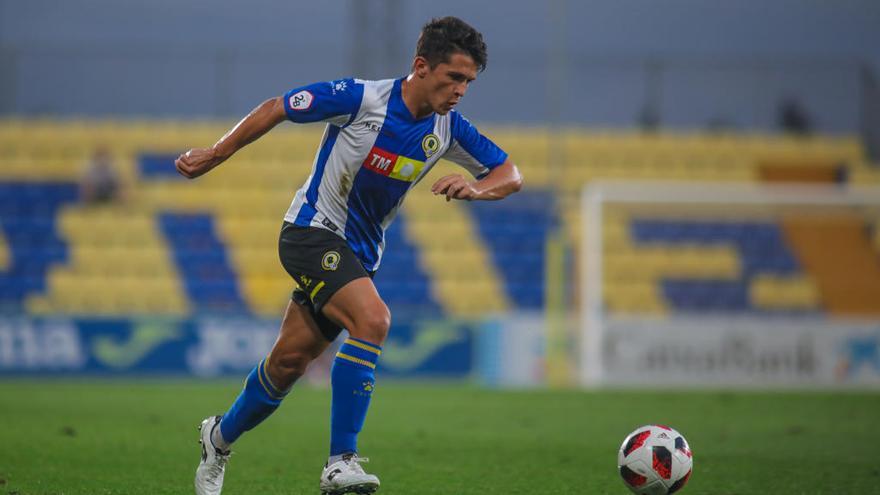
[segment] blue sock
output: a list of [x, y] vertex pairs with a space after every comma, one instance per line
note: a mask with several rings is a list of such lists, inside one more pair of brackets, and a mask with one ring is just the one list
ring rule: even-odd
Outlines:
[[374, 387], [374, 372], [378, 358], [381, 353], [381, 347], [358, 339], [348, 338], [341, 347], [335, 358], [331, 374], [332, 395], [331, 416], [331, 456], [357, 452], [357, 437], [363, 426]]
[[246, 379], [244, 388], [231, 407], [222, 418], [220, 425], [220, 432], [225, 442], [231, 444], [243, 433], [255, 427], [275, 411], [283, 399], [287, 395], [287, 391], [279, 391], [271, 381], [266, 370], [266, 359], [263, 359], [251, 372]]

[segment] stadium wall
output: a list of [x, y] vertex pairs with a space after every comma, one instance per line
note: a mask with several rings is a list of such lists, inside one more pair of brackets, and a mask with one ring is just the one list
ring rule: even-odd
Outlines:
[[[83, 318], [57, 317], [37, 318], [0, 316], [0, 376], [197, 376], [201, 377], [240, 376], [266, 355], [277, 337], [279, 320], [244, 317], [155, 318]], [[491, 356], [491, 349], [479, 351], [477, 343], [483, 327], [481, 322], [431, 318], [398, 318], [394, 322], [393, 335], [386, 343], [379, 367], [383, 377], [465, 379], [476, 375], [476, 354]], [[334, 352], [328, 352], [309, 367], [309, 379], [326, 380]]]
[[[384, 0], [316, 3], [257, 1], [242, 9], [233, 1], [180, 3], [163, 0], [143, 5], [99, 0], [87, 2], [0, 1], [0, 114], [83, 116], [238, 116], [265, 98], [301, 84], [355, 74], [369, 79], [404, 74], [420, 25], [430, 16], [459, 14], [484, 31], [490, 46], [490, 66], [461, 108], [476, 121], [538, 123], [553, 122], [630, 127], [646, 120], [677, 128], [725, 127], [775, 129], [780, 100], [790, 98], [800, 101], [820, 132], [852, 132], [859, 128], [860, 67], [864, 64], [880, 67], [880, 59], [873, 47], [880, 46], [880, 4], [867, 0], [854, 0], [847, 3], [751, 0], [721, 4], [689, 0], [661, 3], [632, 1], [557, 2], [443, 2]], [[502, 8], [506, 21], [495, 22]]]

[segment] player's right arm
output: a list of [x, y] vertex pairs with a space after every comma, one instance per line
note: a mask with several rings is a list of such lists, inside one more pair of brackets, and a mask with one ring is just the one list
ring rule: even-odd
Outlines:
[[181, 155], [175, 162], [176, 168], [180, 174], [190, 179], [200, 176], [209, 171], [223, 162], [244, 146], [254, 141], [284, 120], [286, 116], [283, 97], [278, 96], [265, 101], [253, 110], [237, 124], [210, 148], [198, 148], [192, 149]]
[[244, 146], [254, 141], [287, 118], [284, 108], [283, 98], [279, 96], [265, 101], [246, 116], [210, 148], [198, 148], [192, 149], [181, 155], [175, 162], [176, 168], [181, 175], [191, 179], [200, 176], [209, 171], [223, 162]]
[[325, 122], [341, 126], [351, 123], [358, 111], [363, 95], [363, 85], [352, 79], [317, 83], [291, 90], [284, 95], [267, 100], [252, 111], [210, 148], [191, 149], [179, 157], [175, 162], [176, 167], [180, 174], [191, 179], [202, 175], [222, 163], [240, 149], [258, 138], [286, 119], [296, 123]]

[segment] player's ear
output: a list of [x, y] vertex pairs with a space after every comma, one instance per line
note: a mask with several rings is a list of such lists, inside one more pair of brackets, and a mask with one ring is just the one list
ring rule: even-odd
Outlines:
[[420, 56], [416, 56], [413, 61], [413, 67], [412, 72], [418, 77], [423, 79], [427, 76], [430, 71], [430, 65], [424, 57]]

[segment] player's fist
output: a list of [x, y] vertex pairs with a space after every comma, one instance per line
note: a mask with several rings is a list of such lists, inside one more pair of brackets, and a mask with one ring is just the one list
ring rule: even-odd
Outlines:
[[200, 176], [209, 171], [221, 162], [212, 148], [200, 148], [196, 149], [192, 149], [181, 155], [175, 161], [175, 165], [178, 172], [185, 177], [192, 179]]
[[445, 195], [448, 202], [452, 199], [467, 200], [471, 200], [476, 199], [479, 193], [472, 182], [468, 181], [459, 174], [453, 174], [441, 178], [432, 186], [431, 190], [434, 195]]

